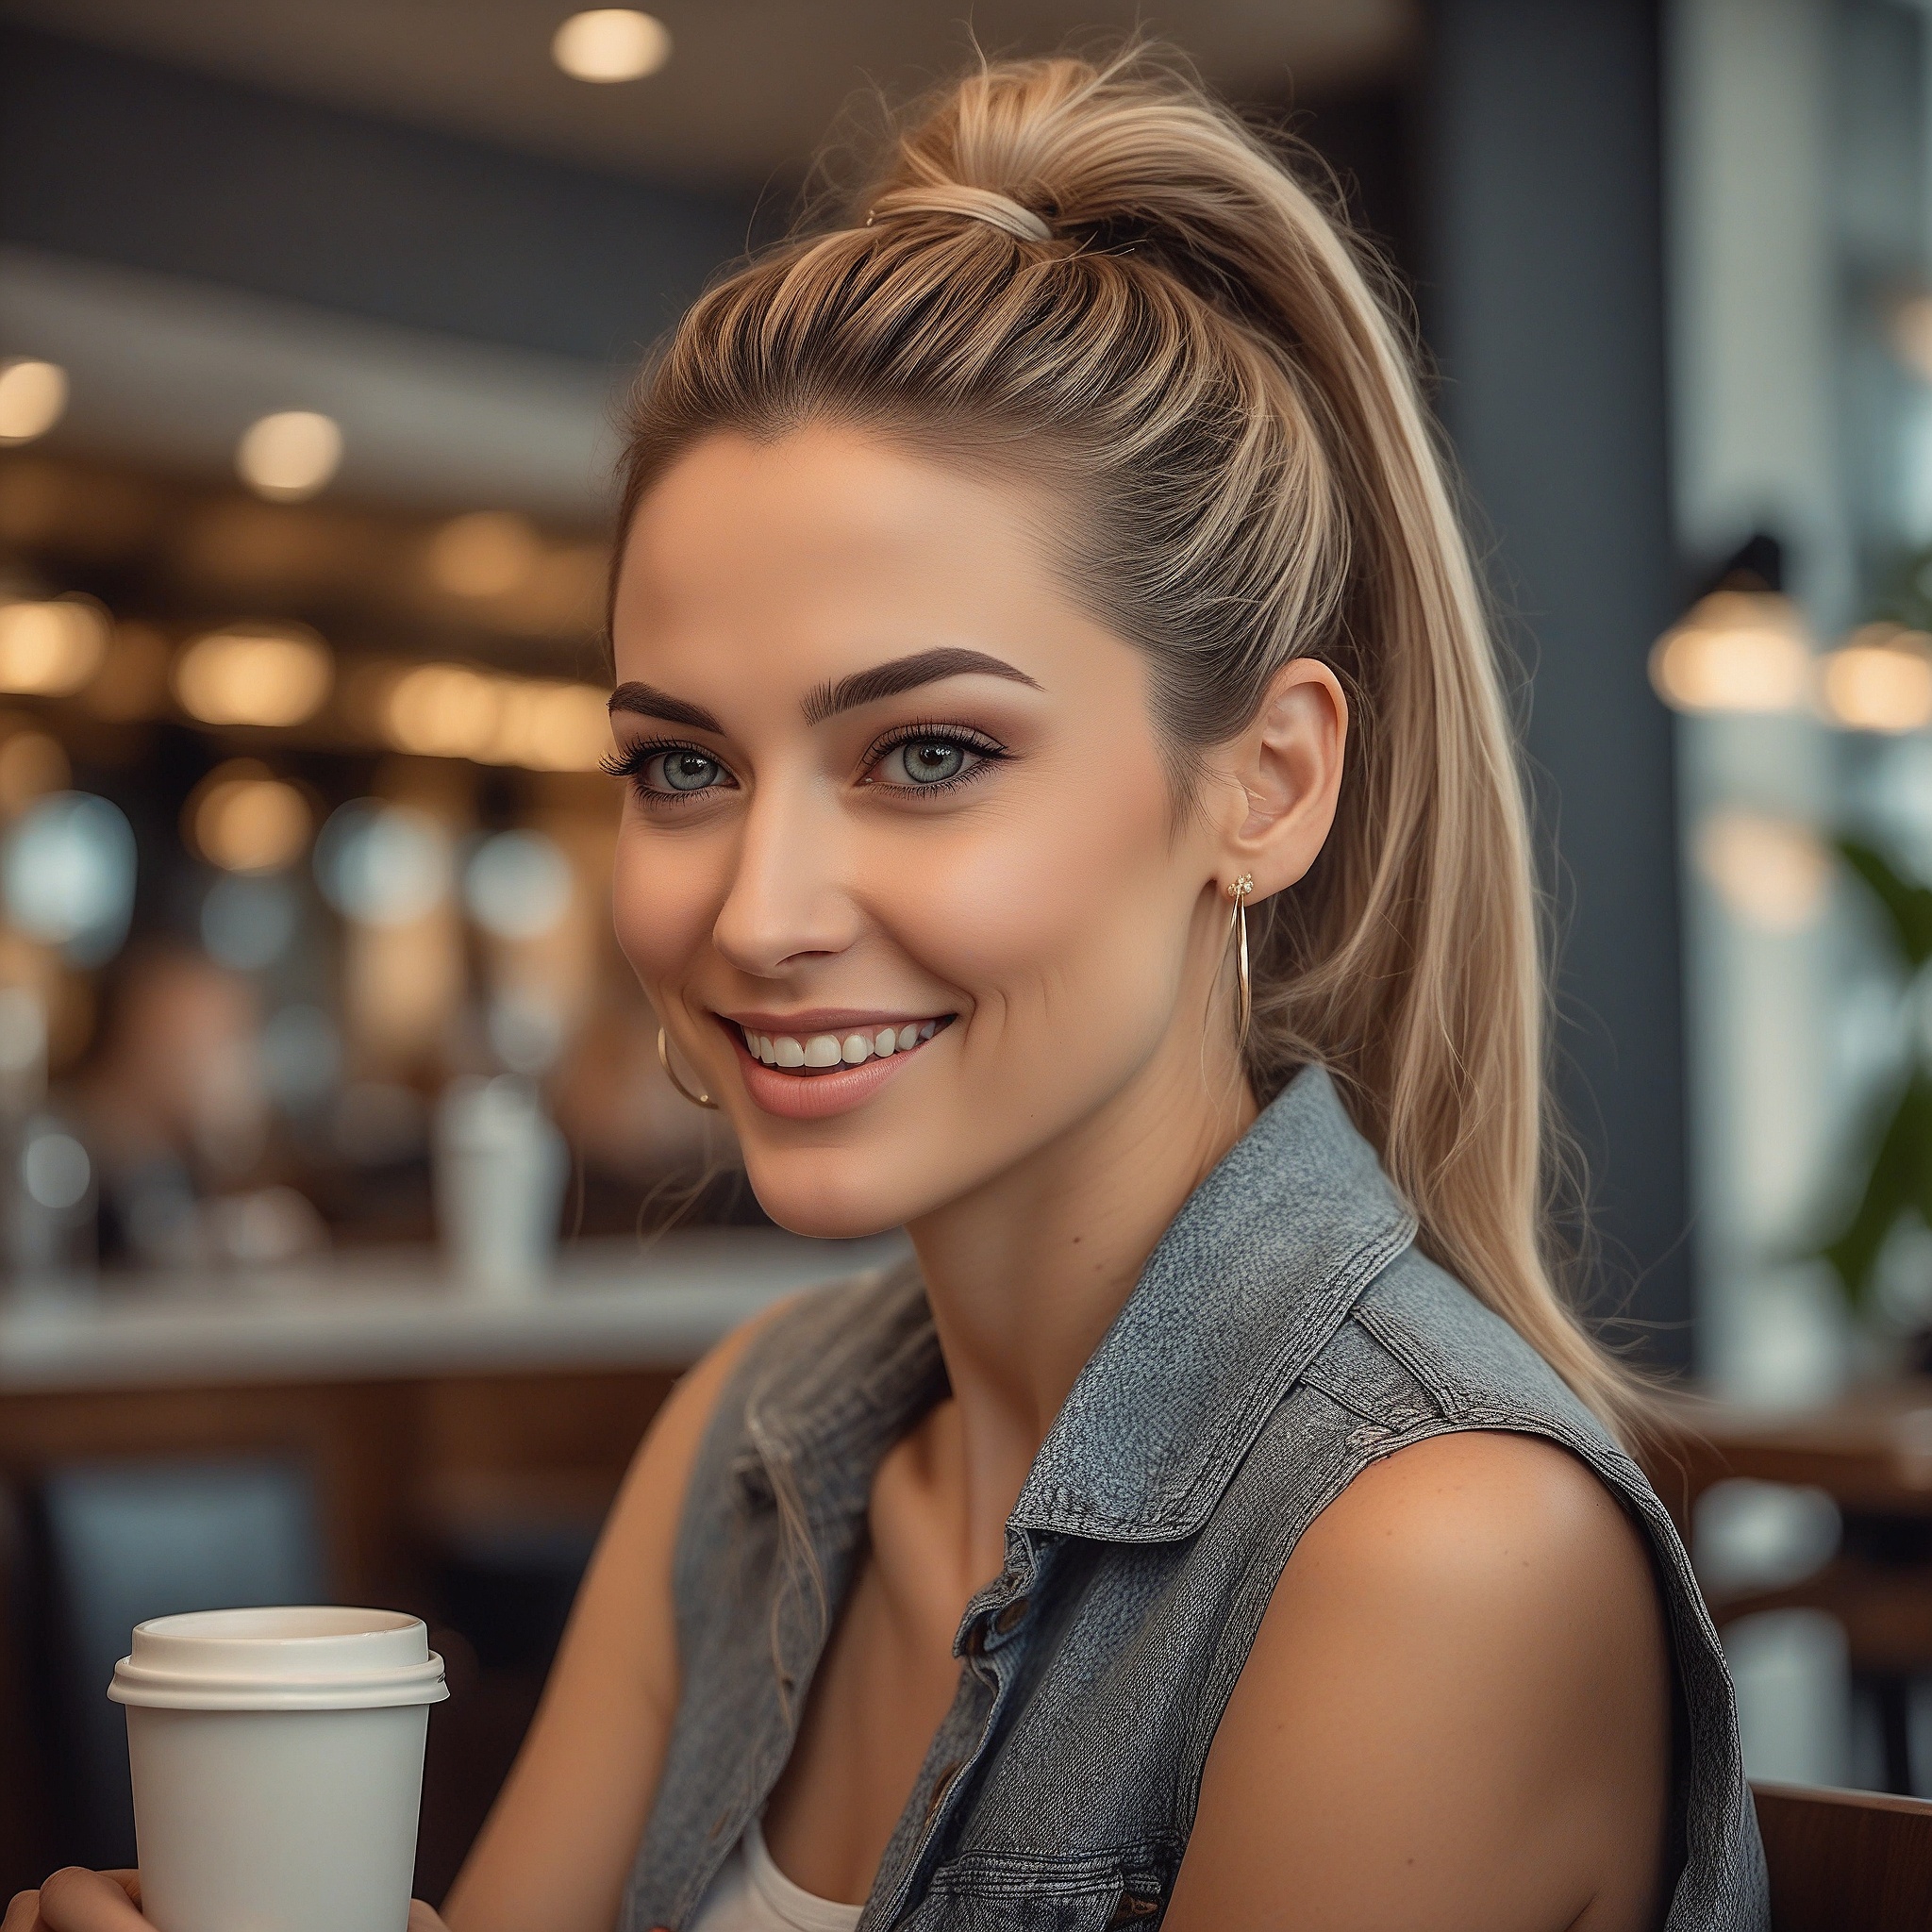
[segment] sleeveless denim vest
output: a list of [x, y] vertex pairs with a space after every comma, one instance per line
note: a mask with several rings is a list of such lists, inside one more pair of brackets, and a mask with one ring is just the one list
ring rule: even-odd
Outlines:
[[[1666, 1932], [1761, 1932], [1769, 1922], [1765, 1874], [1724, 1662], [1681, 1542], [1642, 1474], [1515, 1331], [1413, 1248], [1414, 1223], [1319, 1068], [1299, 1074], [1184, 1206], [1053, 1424], [1008, 1524], [1005, 1571], [968, 1606], [956, 1641], [961, 1682], [882, 1860], [860, 1932], [1082, 1932], [1158, 1923], [1185, 1852], [1208, 1748], [1284, 1565], [1313, 1518], [1376, 1457], [1444, 1432], [1492, 1428], [1545, 1436], [1581, 1457], [1647, 1532], [1674, 1642], [1678, 1697], [1674, 1880]], [[658, 1791], [619, 1920], [619, 1932], [680, 1931], [783, 1770], [824, 1641], [863, 1546], [872, 1477], [882, 1457], [947, 1386], [920, 1281], [909, 1267], [806, 1296], [759, 1336], [724, 1392], [693, 1469], [674, 1566], [683, 1690]]]

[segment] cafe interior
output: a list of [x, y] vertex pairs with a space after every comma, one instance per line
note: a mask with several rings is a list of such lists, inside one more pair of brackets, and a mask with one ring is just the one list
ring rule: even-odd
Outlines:
[[657, 1023], [611, 938], [605, 603], [617, 412], [640, 358], [707, 278], [794, 218], [827, 129], [852, 135], [979, 48], [1033, 52], [1142, 24], [1176, 41], [1224, 93], [1292, 134], [1385, 257], [1415, 322], [1489, 576], [1530, 762], [1559, 995], [1558, 1088], [1589, 1168], [1591, 1319], [1673, 1392], [1650, 1473], [1686, 1529], [1736, 1677], [1750, 1775], [1932, 1798], [1932, 9], [1901, 0], [664, 0], [656, 13], [516, 0], [0, 0], [0, 1898], [60, 1862], [133, 1862], [125, 1734], [103, 1688], [137, 1620], [215, 1604], [381, 1603], [425, 1617], [454, 1692], [432, 1721], [417, 1889], [446, 1889], [516, 1750], [603, 1514], [649, 1416], [684, 1366], [774, 1296], [896, 1255], [902, 1238], [814, 1243], [764, 1219], [716, 1116], [685, 1104], [657, 1058]]

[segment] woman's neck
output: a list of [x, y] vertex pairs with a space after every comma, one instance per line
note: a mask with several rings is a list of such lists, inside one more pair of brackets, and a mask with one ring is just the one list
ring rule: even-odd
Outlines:
[[946, 1504], [956, 1506], [962, 1560], [981, 1581], [997, 1571], [1004, 1557], [1004, 1525], [1039, 1449], [1078, 1375], [1131, 1293], [1145, 1261], [1186, 1199], [1254, 1121], [1257, 1106], [1230, 1057], [1224, 1068], [1204, 1067], [1199, 1037], [1167, 1042], [1127, 1087], [1054, 1142], [965, 1196], [913, 1223], [911, 1229], [954, 1395], [935, 1421], [930, 1470]]

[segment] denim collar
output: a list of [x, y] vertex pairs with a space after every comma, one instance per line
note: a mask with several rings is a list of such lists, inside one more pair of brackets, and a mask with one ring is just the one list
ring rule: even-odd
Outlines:
[[[1039, 1453], [1010, 1519], [1010, 1527], [1135, 1543], [1179, 1540], [1200, 1528], [1275, 1407], [1374, 1277], [1413, 1240], [1416, 1223], [1347, 1114], [1325, 1070], [1302, 1069], [1187, 1201], [1151, 1255], [1137, 1287], [1076, 1381]], [[751, 1396], [747, 1416], [759, 1461], [789, 1464], [809, 1514], [822, 1522], [864, 1513], [877, 1460], [945, 1388], [944, 1372], [916, 1267], [908, 1264], [876, 1289], [870, 1314], [817, 1360], [790, 1363]]]
[[1038, 1455], [1011, 1518], [1013, 1526], [1123, 1541], [1163, 1541], [1188, 1537], [1203, 1524], [1275, 1407], [1373, 1279], [1413, 1238], [1416, 1223], [1350, 1120], [1325, 1069], [1303, 1069], [1190, 1197], [1154, 1251], [1133, 1293], [1074, 1385]]

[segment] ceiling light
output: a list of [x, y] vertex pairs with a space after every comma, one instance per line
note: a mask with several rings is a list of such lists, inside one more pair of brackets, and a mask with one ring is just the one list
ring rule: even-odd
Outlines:
[[106, 615], [92, 601], [78, 596], [0, 604], [0, 691], [37, 695], [63, 695], [75, 690], [92, 675], [107, 650], [109, 627]]
[[1932, 721], [1932, 639], [1891, 624], [1864, 626], [1823, 660], [1820, 695], [1824, 711], [1834, 722], [1848, 728], [1890, 733], [1922, 729]]
[[431, 540], [427, 558], [431, 576], [439, 587], [456, 595], [474, 598], [499, 596], [513, 591], [526, 581], [541, 557], [541, 540], [526, 519], [512, 512], [481, 511], [458, 517], [441, 526]]
[[307, 410], [291, 410], [265, 416], [251, 425], [241, 438], [236, 452], [236, 468], [242, 481], [258, 494], [275, 501], [291, 502], [308, 498], [323, 489], [335, 475], [342, 455], [342, 438], [339, 425], [328, 416]]
[[189, 647], [175, 663], [173, 681], [176, 698], [189, 714], [206, 724], [224, 725], [288, 726], [310, 718], [327, 697], [334, 673], [328, 648], [311, 632], [293, 627], [239, 626], [204, 636]]
[[0, 444], [14, 444], [33, 440], [53, 427], [64, 411], [68, 397], [68, 380], [64, 370], [55, 363], [29, 358], [17, 358], [0, 362]]
[[572, 77], [594, 83], [623, 82], [643, 77], [661, 70], [671, 53], [671, 36], [661, 22], [648, 13], [626, 8], [598, 8], [572, 15], [558, 27], [551, 47], [556, 63]]
[[1653, 646], [1649, 676], [1658, 695], [1674, 709], [1692, 712], [1776, 713], [1799, 709], [1808, 695], [1812, 658], [1797, 608], [1782, 595], [1761, 592], [1720, 591], [1705, 597]]
[[270, 776], [262, 767], [249, 760], [236, 760], [218, 768], [194, 791], [184, 812], [184, 826], [194, 848], [209, 862], [227, 872], [254, 874], [280, 871], [292, 863], [307, 846], [314, 823], [308, 801], [296, 787]]

